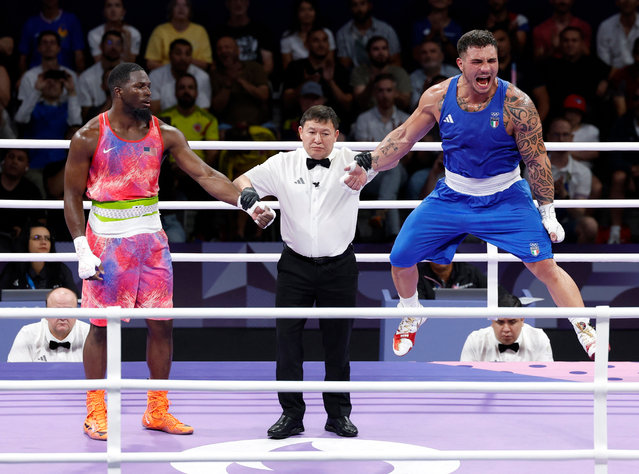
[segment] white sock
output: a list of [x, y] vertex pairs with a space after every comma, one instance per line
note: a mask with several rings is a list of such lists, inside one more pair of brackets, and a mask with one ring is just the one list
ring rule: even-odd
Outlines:
[[419, 302], [417, 290], [414, 295], [408, 298], [399, 297], [399, 307], [408, 307], [406, 308], [415, 307], [421, 307], [420, 303]]

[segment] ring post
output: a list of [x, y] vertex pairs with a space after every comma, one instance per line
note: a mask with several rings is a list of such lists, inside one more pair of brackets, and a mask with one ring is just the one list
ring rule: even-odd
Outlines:
[[107, 402], [108, 424], [107, 453], [107, 470], [108, 474], [121, 474], [121, 322], [120, 307], [116, 306], [109, 306], [107, 316]]

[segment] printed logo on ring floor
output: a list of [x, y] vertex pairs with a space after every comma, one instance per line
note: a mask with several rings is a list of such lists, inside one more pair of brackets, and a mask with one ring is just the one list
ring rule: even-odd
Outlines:
[[[215, 474], [222, 473], [247, 474], [263, 472], [282, 473], [299, 473], [310, 468], [309, 464], [312, 463], [312, 472], [329, 472], [333, 474], [351, 474], [355, 472], [366, 472], [404, 474], [428, 473], [433, 474], [449, 474], [455, 472], [460, 466], [460, 460], [450, 461], [330, 461], [314, 462], [310, 461], [238, 462], [171, 462], [172, 467], [185, 474]], [[374, 440], [338, 438], [302, 438], [279, 440], [263, 439], [245, 440], [211, 444], [185, 450], [185, 453], [201, 454], [212, 453], [264, 453], [282, 451], [319, 451], [341, 453], [359, 451], [375, 451], [388, 450], [398, 453], [421, 454], [436, 452], [437, 450], [422, 446], [404, 443]]]

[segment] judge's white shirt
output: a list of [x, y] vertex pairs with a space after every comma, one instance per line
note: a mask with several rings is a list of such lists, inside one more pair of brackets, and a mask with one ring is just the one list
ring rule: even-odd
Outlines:
[[[359, 192], [354, 193], [344, 188], [340, 183], [340, 179], [345, 173], [344, 168], [353, 161], [354, 156], [358, 153], [343, 147], [339, 148], [335, 147], [329, 155], [330, 167], [326, 168], [318, 165], [311, 170], [307, 168], [306, 160], [309, 156], [303, 148], [288, 152], [278, 153], [245, 174], [261, 198], [270, 195], [278, 199], [281, 211], [281, 235], [285, 244], [298, 254], [308, 257], [328, 257], [342, 255], [352, 241], [355, 233], [359, 203]], [[372, 179], [376, 173], [369, 173], [368, 181]]]
[[[70, 333], [62, 340], [57, 339], [49, 330], [47, 318], [43, 318], [40, 322], [27, 325], [21, 328], [16, 337], [8, 356], [8, 362], [82, 362], [83, 347], [85, 340], [89, 331], [90, 325], [82, 321], [77, 320]], [[59, 347], [50, 350], [49, 341], [64, 342], [69, 342], [71, 345], [70, 349]]]
[[468, 336], [461, 353], [460, 361], [501, 361], [505, 362], [528, 361], [553, 361], [552, 351], [549, 339], [542, 329], [536, 328], [524, 323], [522, 330], [519, 337], [515, 342], [519, 343], [519, 350], [516, 352], [510, 349], [500, 353], [498, 347], [499, 343], [491, 326], [478, 330], [474, 331]]

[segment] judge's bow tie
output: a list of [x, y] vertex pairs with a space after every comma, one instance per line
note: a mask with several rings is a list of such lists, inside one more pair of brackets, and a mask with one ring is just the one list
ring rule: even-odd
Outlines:
[[61, 342], [53, 341], [53, 340], [49, 342], [49, 348], [53, 350], [57, 349], [58, 347], [62, 347], [66, 349], [70, 349], [71, 345], [70, 342]]
[[330, 168], [330, 162], [329, 158], [326, 158], [318, 160], [310, 158], [307, 158], [306, 161], [307, 168], [310, 170], [314, 168], [315, 166], [320, 165], [326, 168]]
[[498, 346], [500, 354], [504, 352], [508, 349], [510, 349], [514, 351], [514, 352], [518, 352], [519, 348], [519, 343], [516, 342], [508, 345], [499, 343]]

